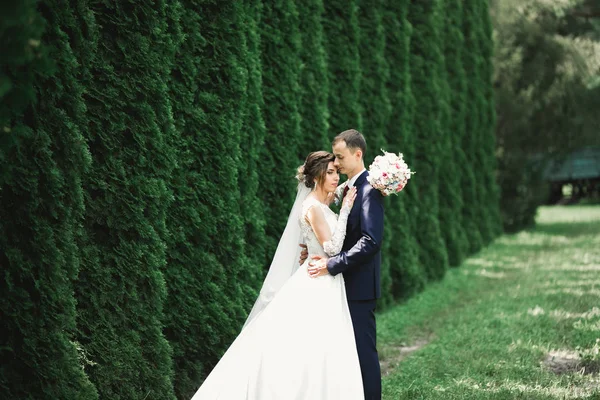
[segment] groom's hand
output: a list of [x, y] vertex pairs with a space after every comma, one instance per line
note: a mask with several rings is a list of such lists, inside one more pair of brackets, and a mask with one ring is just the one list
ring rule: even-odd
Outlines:
[[313, 256], [309, 262], [308, 271], [310, 277], [315, 278], [330, 274], [327, 268], [327, 264], [328, 258], [319, 256]]
[[308, 255], [307, 245], [305, 244], [301, 244], [299, 245], [302, 249], [300, 255], [299, 264], [302, 265], [305, 261], [307, 259]]

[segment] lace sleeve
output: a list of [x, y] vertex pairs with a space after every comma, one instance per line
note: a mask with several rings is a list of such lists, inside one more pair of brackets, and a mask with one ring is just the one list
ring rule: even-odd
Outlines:
[[345, 237], [348, 217], [351, 209], [344, 205], [340, 211], [338, 219], [335, 230], [332, 234], [330, 240], [323, 243], [323, 248], [326, 254], [330, 256], [333, 256], [337, 254], [341, 251]]

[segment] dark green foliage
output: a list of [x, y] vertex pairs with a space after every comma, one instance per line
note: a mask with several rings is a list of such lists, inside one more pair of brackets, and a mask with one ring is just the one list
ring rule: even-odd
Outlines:
[[485, 184], [485, 195], [486, 217], [489, 221], [492, 239], [501, 234], [503, 230], [502, 223], [502, 219], [500, 215], [500, 189], [496, 178], [497, 174], [496, 147], [496, 138], [495, 134], [496, 118], [493, 79], [494, 62], [493, 55], [494, 41], [492, 24], [488, 0], [481, 0], [480, 7], [480, 17], [482, 25], [481, 33], [479, 39], [482, 60], [481, 69], [481, 83], [486, 101], [483, 117], [484, 124], [482, 128], [482, 148], [486, 162], [485, 176], [484, 180]]
[[478, 57], [477, 64], [478, 94], [479, 106], [478, 112], [479, 116], [478, 141], [478, 156], [482, 167], [476, 174], [478, 181], [478, 197], [481, 201], [480, 214], [481, 221], [480, 229], [484, 243], [488, 244], [498, 233], [497, 213], [492, 212], [494, 205], [498, 210], [497, 186], [495, 180], [495, 161], [493, 156], [495, 148], [494, 121], [495, 116], [492, 85], [492, 65], [490, 64], [492, 55], [492, 42], [489, 12], [487, 4], [489, 0], [480, 0], [474, 5], [477, 21], [475, 34], [476, 48]]
[[[361, 63], [362, 79], [360, 89], [360, 104], [363, 115], [363, 133], [367, 141], [368, 149], [364, 159], [367, 169], [376, 156], [381, 154], [380, 149], [388, 150], [386, 138], [386, 131], [392, 111], [391, 105], [387, 90], [387, 85], [390, 78], [390, 70], [388, 62], [385, 57], [386, 42], [383, 21], [383, 2], [379, 0], [359, 0], [359, 13], [360, 39], [359, 54]], [[381, 280], [382, 296], [379, 302], [381, 308], [392, 303], [392, 280], [389, 257], [383, 257], [381, 265]], [[390, 246], [395, 245], [390, 222], [384, 224], [384, 240], [381, 250], [383, 254], [388, 254]], [[392, 203], [389, 198], [385, 200], [385, 207], [388, 211]]]
[[417, 215], [416, 236], [419, 247], [419, 257], [429, 279], [438, 279], [443, 276], [448, 266], [448, 256], [439, 223], [439, 171], [443, 166], [443, 147], [440, 143], [444, 140], [440, 120], [443, 114], [440, 93], [442, 89], [441, 85], [443, 60], [441, 34], [442, 2], [437, 0], [412, 0], [409, 13], [409, 20], [413, 27], [413, 34], [411, 38], [411, 88], [416, 100], [415, 105], [414, 131], [416, 140], [414, 169], [419, 172], [413, 178], [417, 183], [419, 203], [419, 211]]
[[458, 267], [469, 253], [469, 244], [465, 225], [463, 224], [462, 211], [465, 206], [461, 183], [462, 175], [468, 173], [464, 170], [469, 167], [462, 148], [462, 139], [465, 134], [464, 120], [466, 111], [464, 107], [466, 90], [466, 78], [461, 57], [464, 50], [464, 43], [462, 33], [462, 0], [449, 0], [444, 3], [444, 27], [443, 31], [445, 68], [442, 81], [443, 95], [444, 100], [442, 126], [444, 133], [444, 143], [446, 149], [443, 153], [443, 166], [440, 170], [440, 224], [447, 249], [450, 265]]
[[166, 4], [160, 0], [151, 4], [104, 3], [94, 2], [89, 4], [93, 14], [86, 13], [84, 4], [78, 4], [78, 10], [86, 25], [84, 41], [78, 43], [78, 57], [85, 61], [85, 98], [88, 108], [85, 134], [92, 154], [92, 167], [85, 176], [86, 206], [85, 230], [88, 238], [77, 287], [79, 340], [93, 365], [86, 370], [102, 398], [113, 399], [151, 398], [173, 399], [171, 348], [162, 334], [163, 306], [166, 296], [165, 280], [162, 271], [166, 264], [166, 214], [171, 204], [172, 194], [168, 188], [176, 159], [171, 144], [175, 133], [168, 97], [167, 84], [174, 51], [167, 29]]
[[[415, 99], [412, 93], [410, 71], [410, 41], [412, 30], [408, 17], [409, 0], [387, 0], [383, 19], [386, 37], [386, 58], [390, 66], [390, 76], [387, 83], [388, 93], [392, 110], [386, 131], [388, 151], [402, 152], [410, 168], [414, 157], [415, 143], [413, 129]], [[425, 285], [426, 277], [418, 257], [418, 247], [415, 236], [415, 220], [418, 213], [418, 203], [416, 197], [416, 179], [412, 179], [402, 193], [397, 197], [393, 197], [386, 208], [386, 224], [391, 227], [391, 236], [388, 240], [392, 243], [386, 257], [390, 259], [392, 282], [392, 291], [394, 299], [404, 299], [422, 290]]]
[[478, 133], [479, 125], [478, 108], [481, 102], [478, 86], [479, 85], [476, 64], [478, 60], [477, 47], [475, 43], [474, 32], [475, 27], [479, 20], [473, 11], [474, 0], [463, 1], [463, 26], [464, 50], [462, 54], [462, 64], [467, 77], [466, 84], [466, 95], [464, 105], [466, 111], [464, 128], [465, 134], [462, 139], [462, 144], [467, 162], [468, 170], [463, 171], [461, 182], [464, 202], [463, 213], [463, 221], [469, 241], [470, 253], [474, 253], [480, 250], [484, 243], [480, 228], [481, 220], [481, 202], [478, 178], [483, 167], [480, 162], [478, 155]]
[[305, 157], [309, 152], [319, 150], [331, 151], [331, 139], [329, 135], [329, 114], [328, 107], [329, 85], [324, 35], [323, 28], [324, 9], [323, 0], [296, 1], [299, 12], [301, 16], [299, 26], [302, 46], [300, 55], [302, 64], [299, 77], [300, 83], [299, 87], [301, 95], [299, 105], [299, 112], [301, 116], [301, 140], [298, 151], [299, 157]]
[[[488, 2], [494, 24], [494, 45], [493, 54], [494, 76], [493, 88], [497, 122], [495, 126], [497, 177], [501, 191], [501, 207], [504, 227], [508, 232], [523, 229], [534, 223], [537, 209], [542, 203], [559, 201], [553, 189], [547, 182], [546, 164], [587, 146], [599, 145], [598, 128], [600, 124], [600, 91], [597, 58], [600, 41], [600, 3], [596, 0], [559, 2], [504, 0], [493, 0]], [[480, 48], [485, 60], [484, 65], [489, 66], [491, 25], [487, 13], [487, 4], [483, 4], [480, 9], [484, 33]], [[489, 68], [482, 75], [486, 80]]]
[[296, 184], [294, 180], [296, 169], [304, 160], [305, 154], [298, 157], [301, 134], [299, 108], [300, 93], [299, 82], [301, 60], [299, 56], [300, 50], [299, 15], [293, 0], [278, 0], [264, 3], [261, 22], [261, 47], [263, 76], [264, 114], [266, 133], [261, 155], [259, 175], [260, 179], [260, 196], [264, 206], [266, 219], [267, 245], [265, 249], [265, 259], [271, 260], [284, 227], [296, 192]]
[[543, 176], [544, 170], [541, 165], [533, 163], [528, 164], [524, 163], [520, 155], [504, 155], [499, 161], [499, 167], [502, 172], [498, 178], [498, 182], [502, 190], [502, 196], [501, 215], [503, 223], [503, 227], [506, 232], [517, 232], [526, 228], [534, 227], [537, 210], [540, 204], [543, 204], [549, 191], [548, 185], [543, 180]]
[[[0, 3], [0, 67], [0, 164], [6, 163], [8, 155], [4, 153], [18, 141], [18, 137], [23, 131], [11, 134], [12, 130], [20, 130], [21, 117], [25, 111], [36, 99], [34, 84], [40, 75], [45, 76], [53, 72], [53, 64], [50, 58], [46, 56], [46, 46], [41, 46], [41, 39], [45, 26], [44, 21], [36, 10], [37, 0], [9, 0]], [[0, 180], [10, 173], [8, 169], [1, 169], [0, 174]]]
[[258, 288], [264, 276], [264, 272], [270, 263], [270, 258], [267, 258], [264, 249], [266, 244], [265, 229], [266, 221], [259, 195], [261, 175], [259, 174], [261, 165], [260, 160], [261, 149], [263, 148], [266, 129], [262, 113], [264, 106], [262, 79], [259, 26], [262, 11], [261, 0], [254, 0], [248, 3], [244, 16], [244, 30], [246, 37], [248, 52], [246, 59], [248, 72], [246, 111], [244, 115], [244, 122], [241, 129], [241, 154], [239, 170], [244, 172], [239, 178], [240, 182], [241, 201], [240, 205], [242, 216], [245, 221], [245, 234], [247, 255], [250, 264], [249, 273], [256, 272], [256, 276], [252, 276], [252, 280], [246, 280], [251, 287]]
[[360, 88], [362, 76], [359, 52], [360, 41], [358, 6], [358, 0], [324, 0], [325, 10], [325, 18], [323, 22], [328, 59], [329, 81], [329, 118], [330, 131], [333, 136], [345, 130], [353, 128], [362, 131], [363, 123], [360, 105]]
[[[173, 346], [175, 365], [175, 385], [177, 398], [190, 398], [224, 351], [239, 332], [255, 294], [247, 285], [257, 285], [257, 273], [252, 274], [252, 268], [259, 270], [260, 266], [250, 267], [244, 254], [244, 219], [241, 213], [239, 185], [245, 183], [240, 166], [242, 158], [251, 165], [252, 160], [241, 156], [240, 148], [256, 152], [258, 145], [241, 143], [242, 122], [246, 119], [246, 95], [248, 84], [246, 38], [244, 32], [244, 9], [235, 2], [185, 2], [180, 22], [187, 37], [179, 49], [171, 83], [171, 96], [177, 131], [178, 166], [173, 176], [174, 204], [170, 207], [168, 224], [171, 231], [168, 264], [165, 274], [169, 292], [167, 303], [166, 334]], [[260, 235], [260, 225], [251, 225], [249, 230]], [[253, 71], [255, 84], [257, 71]]]
[[402, 153], [415, 174], [402, 194], [386, 199], [385, 241], [382, 248], [381, 308], [419, 292], [428, 280], [442, 277], [450, 261], [454, 265], [496, 236], [499, 228], [498, 191], [494, 181], [494, 107], [491, 82], [492, 32], [485, 0], [400, 0], [220, 1], [163, 0], [114, 2], [50, 0], [45, 2], [28, 1], [0, 4], [0, 99], [0, 261], [3, 271], [0, 299], [3, 345], [0, 351], [0, 398], [40, 399], [189, 399], [241, 328], [274, 253], [295, 194], [295, 170], [310, 150], [329, 149], [332, 136], [351, 127], [364, 132], [369, 147], [365, 159], [367, 168], [380, 149]]
[[[489, 130], [486, 124], [488, 110], [486, 96], [489, 94], [483, 86], [482, 71], [483, 59], [480, 47], [480, 37], [482, 33], [481, 6], [481, 0], [469, 0], [464, 2], [464, 26], [463, 30], [466, 50], [463, 65], [468, 76], [467, 85], [467, 112], [466, 126], [467, 136], [464, 144], [466, 153], [475, 176], [475, 184], [476, 202], [467, 204], [472, 204], [474, 216], [480, 232], [483, 244], [489, 243], [494, 236], [491, 218], [487, 211], [487, 169], [490, 167], [488, 161], [489, 156], [484, 149], [485, 134], [489, 134]], [[477, 251], [478, 247], [472, 247], [472, 251]]]
[[[11, 136], [12, 146], [1, 149], [0, 168], [3, 172], [0, 183], [0, 263], [4, 275], [0, 283], [1, 346], [0, 399], [97, 399], [96, 390], [84, 374], [79, 345], [74, 338], [76, 319], [73, 286], [79, 270], [81, 254], [77, 245], [82, 233], [81, 226], [84, 210], [81, 176], [89, 166], [89, 155], [78, 125], [85, 108], [81, 98], [82, 88], [78, 80], [77, 63], [69, 45], [68, 37], [59, 25], [70, 17], [70, 11], [61, 3], [51, 10], [44, 7], [45, 25], [35, 11], [33, 3], [27, 2], [19, 9], [13, 9], [7, 22], [19, 22], [30, 29], [19, 30], [13, 26], [4, 31], [8, 38], [2, 37], [12, 65], [3, 65], [5, 90], [3, 104], [7, 101], [15, 108], [3, 108], [3, 125], [8, 129], [2, 134]], [[10, 44], [23, 44], [24, 54], [17, 54]], [[48, 59], [57, 60], [58, 69], [48, 69]], [[39, 26], [46, 26], [47, 31], [40, 42]], [[42, 57], [27, 68], [27, 63], [35, 56]], [[40, 89], [34, 92], [33, 84]]]

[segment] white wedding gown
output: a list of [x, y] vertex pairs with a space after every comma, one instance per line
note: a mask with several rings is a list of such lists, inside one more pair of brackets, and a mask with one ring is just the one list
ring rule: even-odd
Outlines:
[[[309, 196], [302, 204], [300, 223], [305, 242], [308, 246], [309, 258], [285, 283], [265, 309], [244, 328], [192, 398], [194, 400], [364, 400], [361, 373], [342, 274], [310, 278], [306, 270], [308, 261], [312, 255], [326, 256], [325, 252], [305, 218], [308, 209], [313, 206], [321, 207], [332, 233], [336, 228], [338, 216], [326, 206]], [[345, 221], [341, 241], [345, 232]], [[341, 235], [337, 235], [338, 243]]]

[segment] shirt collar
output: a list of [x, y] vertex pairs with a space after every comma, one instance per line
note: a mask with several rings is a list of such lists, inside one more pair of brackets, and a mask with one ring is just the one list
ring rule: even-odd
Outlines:
[[357, 174], [351, 179], [350, 179], [348, 183], [348, 187], [350, 188], [354, 187], [356, 180], [367, 170], [364, 168], [363, 167], [362, 171]]

